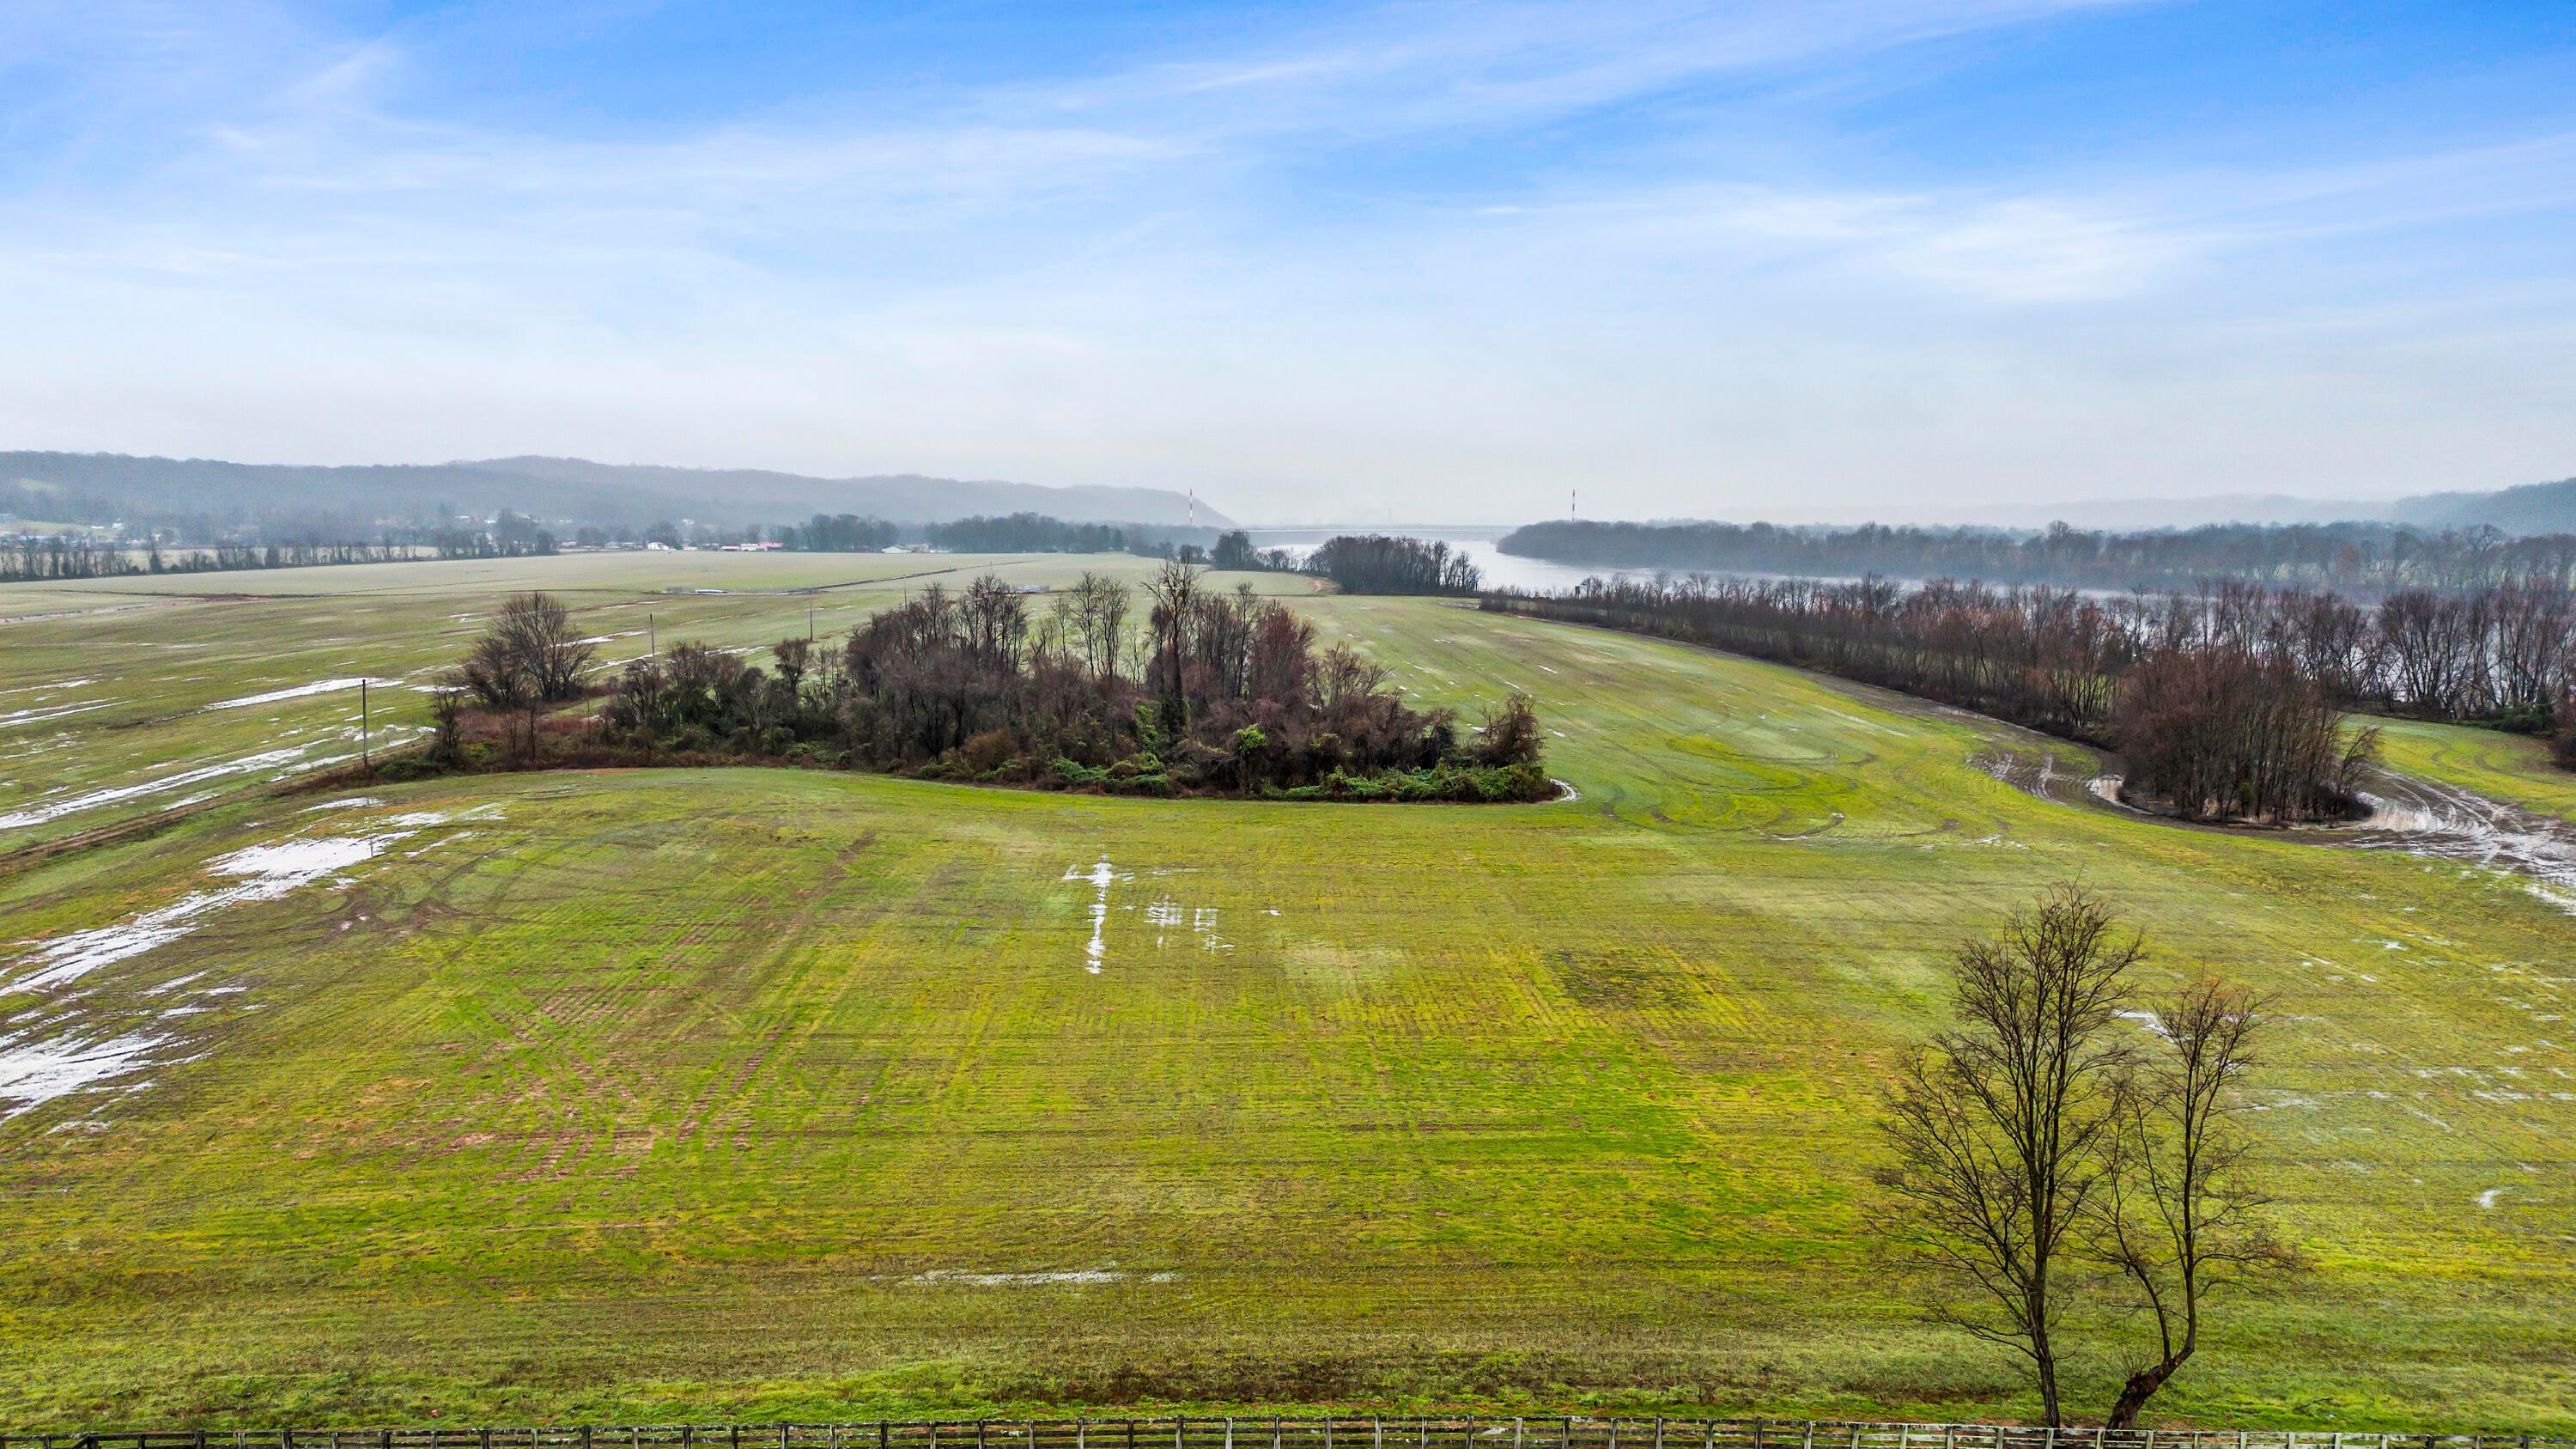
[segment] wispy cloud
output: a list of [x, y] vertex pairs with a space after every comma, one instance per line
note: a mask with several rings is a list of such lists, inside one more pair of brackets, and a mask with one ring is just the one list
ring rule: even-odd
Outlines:
[[[1230, 25], [1224, 37], [970, 83], [812, 89], [644, 126], [457, 99], [472, 27], [343, 34], [289, 8], [34, 3], [36, 43], [0, 38], [0, 138], [28, 142], [0, 171], [0, 292], [22, 344], [0, 363], [0, 427], [19, 442], [281, 455], [550, 450], [837, 469], [870, 466], [1259, 486], [1324, 475], [1349, 495], [1431, 487], [1483, 512], [1606, 476], [1632, 480], [1642, 512], [1679, 511], [1718, 458], [1865, 489], [1903, 459], [1937, 459], [1963, 487], [2012, 488], [2049, 475], [2044, 455], [2005, 437], [2014, 404], [2046, 391], [2060, 414], [2134, 437], [2154, 402], [2212, 410], [2178, 353], [2310, 443], [2350, 417], [2311, 398], [2321, 318], [2464, 417], [2476, 406], [2451, 394], [2576, 337], [2567, 297], [2490, 265], [2474, 286], [2534, 299], [2500, 332], [2455, 273], [2576, 210], [2576, 123], [2303, 154], [2238, 147], [2226, 167], [2147, 144], [2018, 159], [1986, 140], [1942, 149], [1837, 109], [1858, 93], [1874, 104], [2034, 31], [2115, 20], [2141, 7], [2054, 0], [1879, 0], [1363, 5]], [[2526, 383], [2488, 422], [2497, 469], [2540, 456], [2546, 431]], [[2402, 466], [2384, 437], [2364, 465]]]

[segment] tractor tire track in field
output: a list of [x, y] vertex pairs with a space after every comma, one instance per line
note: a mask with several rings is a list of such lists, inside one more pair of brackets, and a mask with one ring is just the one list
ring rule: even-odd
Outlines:
[[2371, 816], [2355, 825], [2294, 832], [2303, 836], [2353, 848], [2398, 850], [2412, 855], [2523, 875], [2534, 894], [2576, 915], [2576, 825], [2458, 787], [2382, 770], [2372, 771], [2371, 788], [2361, 794], [2374, 808]]

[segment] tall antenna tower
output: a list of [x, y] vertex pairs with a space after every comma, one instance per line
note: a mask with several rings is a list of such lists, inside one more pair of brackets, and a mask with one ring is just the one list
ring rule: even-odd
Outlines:
[[1189, 527], [1194, 530], [1197, 526], [1196, 521], [1196, 515], [1195, 492], [1193, 488], [1188, 491], [1188, 515]]
[[1577, 494], [1576, 490], [1569, 489], [1569, 521], [1579, 518], [1577, 507]]

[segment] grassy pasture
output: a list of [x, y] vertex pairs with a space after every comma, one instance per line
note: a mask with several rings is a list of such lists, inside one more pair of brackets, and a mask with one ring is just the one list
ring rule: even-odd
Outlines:
[[[359, 676], [371, 677], [371, 720], [398, 740], [426, 727], [422, 688], [451, 668], [506, 593], [538, 587], [564, 596], [608, 663], [643, 654], [650, 636], [756, 648], [809, 628], [836, 633], [907, 592], [936, 582], [955, 587], [988, 570], [1025, 585], [1067, 583], [1086, 568], [1141, 579], [1153, 564], [1130, 557], [736, 554], [687, 552], [568, 555], [551, 558], [364, 565], [1, 587], [0, 672], [0, 853], [220, 800], [360, 749]], [[1303, 579], [1243, 574], [1260, 588], [1305, 593]]]
[[[2393, 854], [2175, 828], [2024, 796], [1969, 762], [1997, 751], [2083, 753], [1768, 665], [1422, 601], [1318, 599], [1307, 606], [1434, 702], [1529, 689], [1577, 802], [1535, 807], [1378, 807], [1096, 800], [789, 771], [644, 772], [431, 781], [332, 809], [233, 790], [166, 828], [0, 874], [0, 1023], [154, 1045], [135, 1073], [0, 1125], [0, 1423], [741, 1416], [1173, 1401], [1705, 1404], [1767, 1412], [2028, 1413], [2006, 1363], [1894, 1311], [1862, 1226], [1878, 1071], [1937, 1011], [1942, 951], [2050, 878], [2080, 873], [2152, 931], [2159, 973], [2212, 962], [2280, 992], [2283, 1019], [2259, 1093], [2288, 1226], [2314, 1268], [2238, 1309], [2161, 1407], [2175, 1417], [2354, 1428], [2576, 1426], [2576, 1071], [2566, 1019], [2576, 923], [2507, 876]], [[495, 593], [542, 582], [625, 630], [671, 560], [579, 559], [439, 579], [418, 564], [264, 577], [314, 596], [206, 600], [0, 626], [8, 684], [101, 669], [142, 725], [82, 728], [90, 789], [267, 739], [201, 704], [312, 679], [428, 669], [460, 646]], [[374, 840], [333, 876], [204, 909], [157, 947], [33, 991], [39, 943], [131, 923], [223, 886], [245, 847]], [[663, 633], [756, 644], [803, 620], [804, 595], [672, 598]], [[2494, 736], [2407, 726], [2400, 765], [2558, 788]], [[273, 728], [338, 729], [354, 699], [298, 699]], [[176, 680], [135, 638], [232, 651]], [[812, 601], [856, 615], [904, 586], [880, 574]], [[826, 560], [679, 559], [812, 582]]]

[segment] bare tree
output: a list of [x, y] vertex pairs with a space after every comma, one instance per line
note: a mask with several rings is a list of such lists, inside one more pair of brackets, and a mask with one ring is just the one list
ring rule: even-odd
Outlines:
[[553, 704], [578, 695], [581, 678], [595, 655], [595, 646], [576, 636], [566, 606], [551, 595], [536, 592], [510, 597], [503, 605], [494, 631], [510, 642], [541, 701]]
[[1197, 571], [1181, 561], [1169, 561], [1143, 586], [1151, 604], [1149, 620], [1154, 647], [1147, 678], [1148, 687], [1164, 704], [1166, 713], [1176, 717], [1167, 724], [1186, 722], [1185, 670], [1190, 629], [1200, 598]]
[[536, 721], [543, 704], [543, 696], [524, 654], [517, 650], [504, 632], [497, 629], [478, 640], [461, 665], [457, 683], [495, 715], [522, 715], [524, 728], [511, 736], [514, 753], [533, 755], [536, 741]]
[[2064, 884], [2009, 918], [1996, 938], [1962, 944], [1952, 964], [1952, 997], [1961, 1026], [1940, 1033], [1900, 1062], [1884, 1125], [1896, 1163], [1883, 1177], [1893, 1202], [1884, 1226], [1924, 1273], [1933, 1315], [1985, 1341], [2013, 1348], [2029, 1360], [2048, 1425], [2063, 1424], [2057, 1336], [2068, 1296], [2058, 1272], [2081, 1248], [2081, 1233], [2122, 1126], [2130, 1054], [2115, 1025], [2127, 973], [2143, 954], [2137, 935], [2121, 936], [2109, 909], [2079, 886]]
[[2144, 1360], [2133, 1362], [2106, 1421], [2110, 1428], [2133, 1428], [2145, 1404], [2196, 1352], [2209, 1296], [2248, 1271], [2290, 1261], [2259, 1219], [2263, 1199], [2247, 1167], [2252, 1141], [2238, 1120], [2246, 1108], [2236, 1081], [2255, 1064], [2254, 1045], [2267, 1002], [2247, 987], [2204, 977], [2182, 988], [2152, 1011], [2157, 1047], [2147, 1051], [2122, 1100], [2113, 1152], [2085, 1224], [2095, 1257], [2135, 1285], [2154, 1333], [2154, 1347]]
[[443, 684], [433, 688], [429, 697], [433, 729], [428, 754], [430, 760], [440, 766], [453, 766], [462, 760], [461, 710], [465, 694], [459, 687]]

